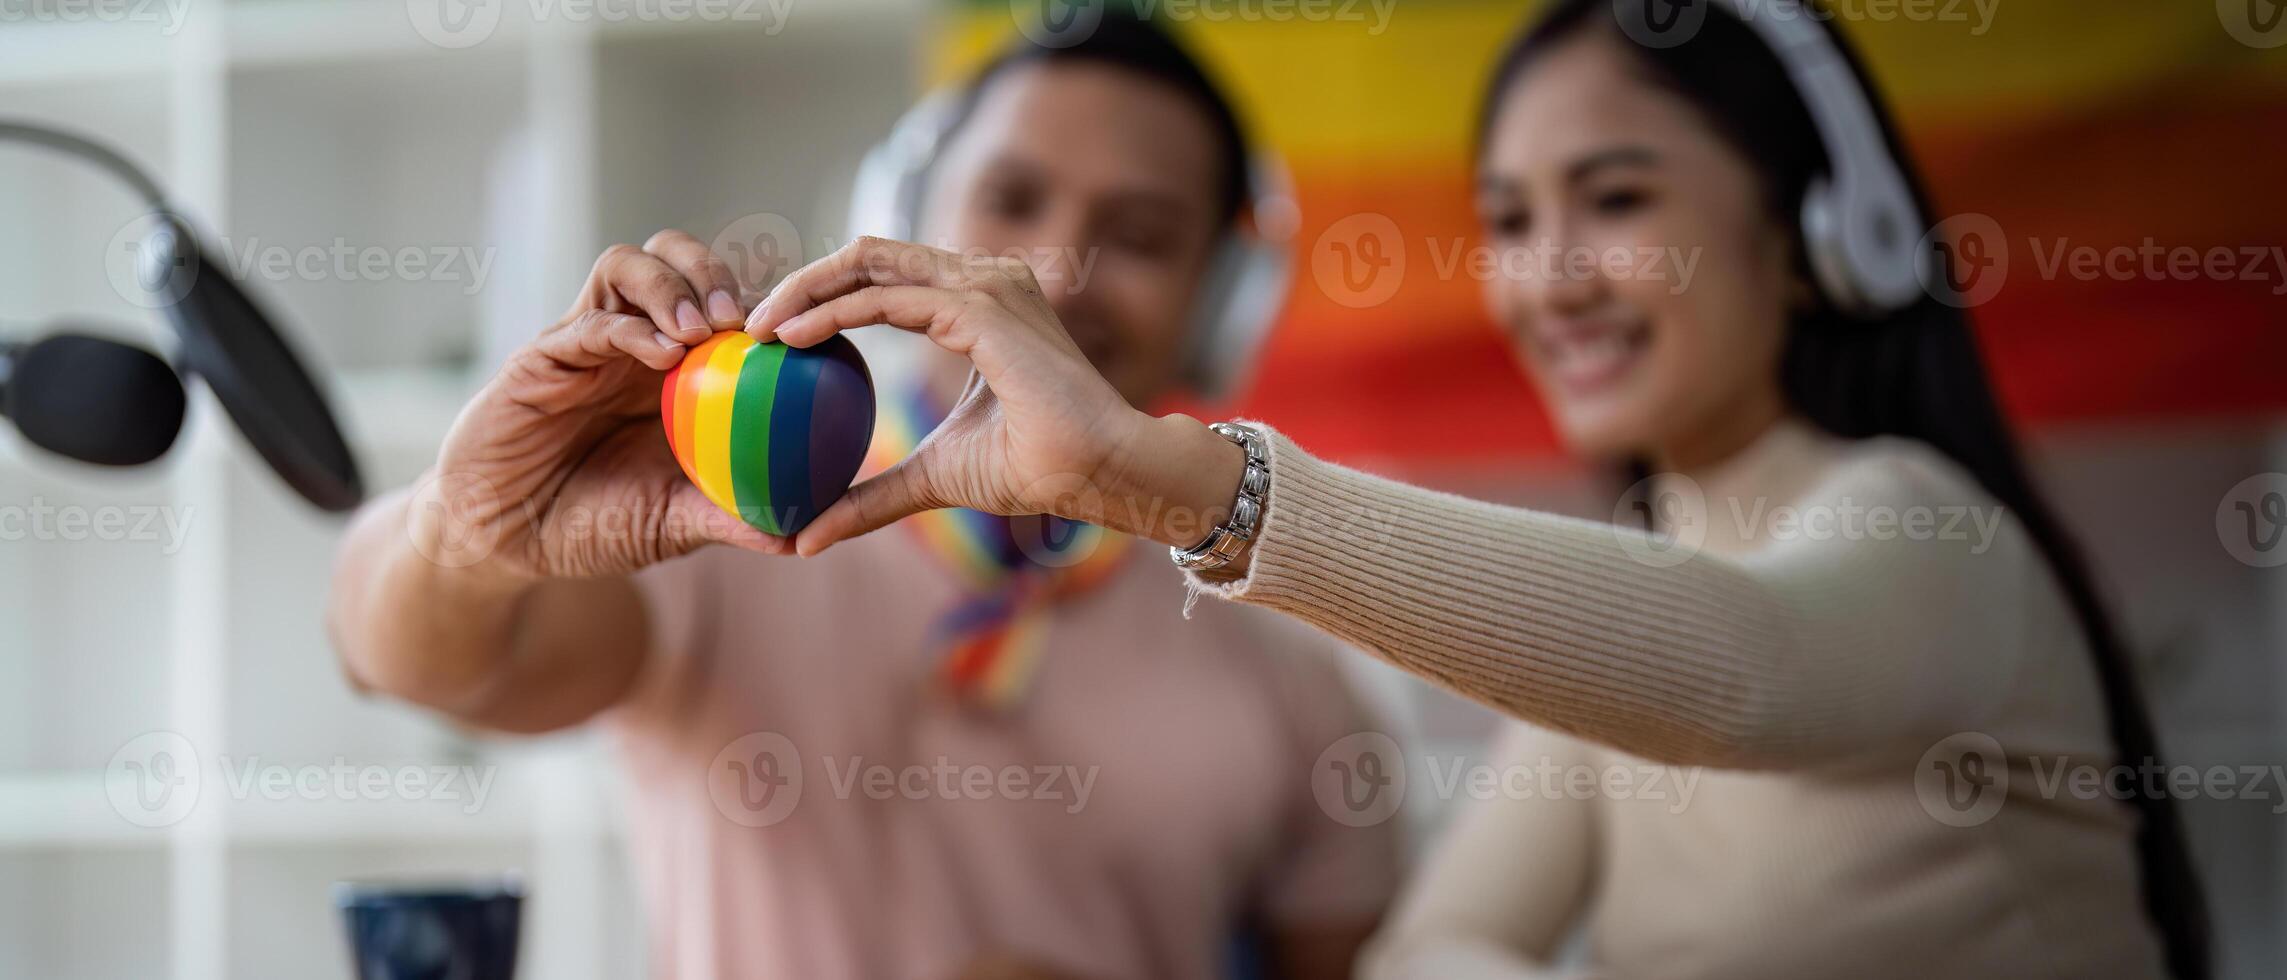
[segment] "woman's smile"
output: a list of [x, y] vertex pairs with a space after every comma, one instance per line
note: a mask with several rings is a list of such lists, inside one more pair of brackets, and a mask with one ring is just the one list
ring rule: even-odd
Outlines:
[[1561, 389], [1564, 397], [1587, 397], [1612, 390], [1643, 362], [1652, 342], [1651, 325], [1640, 317], [1618, 318], [1563, 318], [1543, 317], [1534, 325], [1530, 343], [1547, 379]]

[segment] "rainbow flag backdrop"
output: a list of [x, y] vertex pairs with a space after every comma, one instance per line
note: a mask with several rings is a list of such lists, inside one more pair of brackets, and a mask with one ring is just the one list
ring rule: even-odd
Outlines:
[[[1840, 4], [1840, 25], [1860, 49], [1902, 125], [1940, 217], [1976, 214], [1992, 219], [2009, 249], [2006, 281], [1973, 315], [2004, 406], [2023, 425], [2172, 418], [2256, 418], [2286, 410], [2287, 270], [2236, 260], [2231, 275], [2081, 275], [2054, 260], [2062, 251], [2158, 248], [2244, 256], [2287, 244], [2287, 194], [2278, 193], [2279, 162], [2287, 159], [2287, 49], [2254, 47], [2215, 2], [2084, 3], [2071, 0], [1947, 1], [1924, 5]], [[1429, 251], [1477, 241], [1469, 195], [1472, 120], [1496, 54], [1539, 4], [1488, 0], [1406, 0], [1383, 4], [1247, 5], [1155, 1], [1153, 7], [1229, 87], [1258, 142], [1280, 154], [1294, 178], [1299, 211], [1293, 288], [1252, 387], [1236, 407], [1339, 459], [1422, 463], [1512, 459], [1556, 448], [1543, 412], [1483, 308], [1475, 279], [1436, 275]], [[1332, 260], [1344, 217], [1387, 217], [1410, 252], [1402, 281], [1386, 300], [1357, 308], [1316, 284], [1315, 265]], [[1004, 0], [953, 1], [928, 76], [938, 84], [959, 78], [1013, 35], [1012, 5]], [[1209, 16], [1213, 11], [1276, 10], [1288, 16]]]

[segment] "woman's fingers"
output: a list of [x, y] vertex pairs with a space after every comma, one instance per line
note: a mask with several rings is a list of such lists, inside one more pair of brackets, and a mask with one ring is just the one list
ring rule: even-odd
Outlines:
[[820, 303], [780, 323], [776, 329], [777, 340], [798, 347], [809, 347], [844, 329], [880, 324], [937, 335], [952, 313], [959, 309], [964, 297], [956, 291], [926, 286], [908, 285], [874, 286], [863, 287]]
[[693, 292], [701, 298], [701, 313], [715, 329], [735, 328], [744, 322], [746, 313], [737, 300], [743, 289], [728, 264], [714, 254], [709, 246], [685, 232], [670, 229], [658, 232], [645, 243], [644, 251], [662, 260], [683, 276]]
[[[972, 393], [937, 432], [959, 427], [964, 416], [995, 436], [949, 443], [934, 435], [913, 457], [849, 491], [797, 535], [797, 553], [812, 556], [837, 541], [865, 533], [924, 509], [967, 505], [1004, 513], [1028, 498], [1013, 473], [1090, 473], [1109, 453], [1096, 444], [1107, 411], [1130, 410], [1064, 331], [1029, 267], [1016, 259], [965, 260], [951, 252], [868, 237], [788, 276], [747, 321], [747, 331], [758, 338], [807, 347], [849, 328], [880, 323], [927, 334], [938, 347], [967, 357], [986, 391]], [[986, 419], [978, 415], [987, 398], [1010, 409]], [[1007, 445], [1027, 451], [1023, 460], [1000, 458]]]
[[1016, 259], [988, 259], [966, 264], [953, 253], [914, 244], [866, 238], [790, 275], [747, 321], [747, 331], [763, 341], [780, 340], [794, 346], [809, 346], [845, 329], [879, 323], [927, 334], [939, 347], [971, 358], [989, 379], [999, 368], [980, 349], [988, 336], [1001, 336], [992, 345], [1003, 353], [1032, 348], [1036, 341], [1076, 358], [1081, 356], [1041, 297], [1038, 283], [1028, 267]]
[[922, 473], [923, 457], [917, 454], [854, 486], [800, 531], [794, 540], [794, 551], [802, 557], [814, 556], [836, 542], [871, 532], [910, 515], [951, 504], [936, 500], [927, 490], [927, 482]]
[[825, 302], [865, 287], [916, 285], [943, 288], [959, 285], [960, 258], [953, 253], [920, 245], [867, 236], [855, 240], [826, 257], [801, 268], [782, 281], [746, 321], [746, 329], [760, 340], [777, 340], [776, 330], [784, 322]]

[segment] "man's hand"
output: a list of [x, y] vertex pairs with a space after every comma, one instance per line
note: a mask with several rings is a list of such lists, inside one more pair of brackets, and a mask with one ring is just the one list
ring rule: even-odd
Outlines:
[[577, 723], [622, 699], [640, 672], [650, 643], [647, 610], [627, 573], [719, 540], [766, 553], [788, 551], [785, 540], [764, 535], [717, 508], [679, 471], [658, 421], [658, 399], [664, 375], [691, 345], [740, 322], [739, 288], [726, 266], [688, 234], [663, 231], [641, 249], [618, 245], [603, 254], [569, 314], [515, 354], [460, 414], [429, 476], [414, 491], [388, 494], [363, 508], [341, 545], [331, 603], [331, 632], [352, 683], [441, 710], [473, 724], [508, 731], [545, 731]]
[[518, 580], [625, 574], [715, 541], [778, 554], [788, 550], [786, 541], [763, 534], [717, 508], [679, 471], [660, 427], [658, 405], [664, 373], [715, 330], [736, 328], [745, 316], [730, 269], [688, 234], [667, 230], [642, 247], [614, 246], [599, 258], [579, 298], [563, 319], [517, 352], [462, 412], [444, 443], [436, 468], [413, 501], [409, 528], [424, 554], [447, 563], [485, 561], [490, 571]]

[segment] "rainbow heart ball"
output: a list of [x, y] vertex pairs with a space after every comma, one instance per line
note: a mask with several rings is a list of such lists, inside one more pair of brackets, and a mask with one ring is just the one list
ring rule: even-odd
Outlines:
[[661, 416], [673, 453], [686, 474], [714, 504], [767, 534], [793, 536], [844, 493], [861, 465], [872, 434], [876, 406], [870, 373], [853, 343], [838, 335], [807, 349], [759, 342], [744, 332], [727, 330], [694, 347], [667, 376], [662, 388]]

